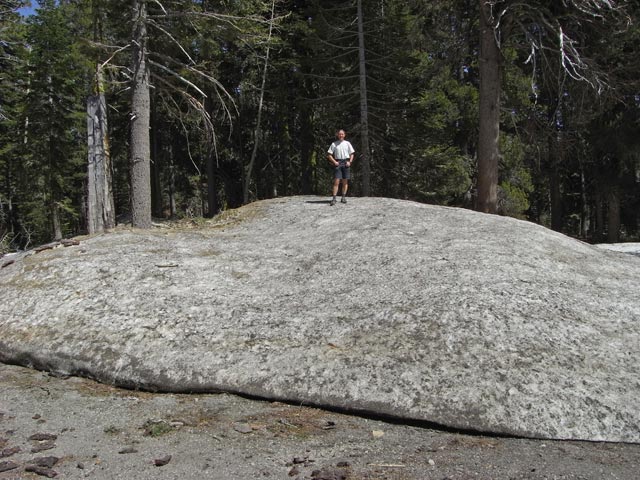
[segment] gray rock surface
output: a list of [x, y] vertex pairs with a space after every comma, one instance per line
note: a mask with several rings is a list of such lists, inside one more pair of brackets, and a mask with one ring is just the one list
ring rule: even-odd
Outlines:
[[264, 397], [428, 421], [456, 428], [544, 438], [640, 442], [640, 359], [640, 258], [596, 248], [530, 223], [463, 210], [388, 199], [361, 198], [333, 207], [316, 197], [295, 197], [254, 203], [195, 228], [158, 228], [148, 232], [121, 229], [110, 234], [80, 239], [80, 244], [20, 256], [0, 271], [0, 360], [64, 373], [85, 375], [116, 386], [184, 392], [229, 391]]
[[601, 244], [597, 244], [598, 247], [610, 250], [626, 253], [634, 255], [640, 256], [640, 243], [627, 242], [625, 243]]
[[[213, 394], [150, 393], [120, 389], [77, 377], [60, 377], [23, 367], [0, 364], [0, 480], [37, 479], [35, 475], [24, 473], [27, 466], [44, 458], [59, 458], [52, 467], [57, 479], [126, 480], [256, 480], [316, 480], [334, 478], [332, 471], [348, 480], [637, 480], [640, 461], [640, 444], [532, 439], [463, 434], [414, 425], [328, 411], [316, 408], [243, 398], [225, 393]], [[56, 436], [54, 448], [41, 453], [30, 452], [37, 442], [29, 439], [35, 433], [50, 433]], [[155, 466], [155, 460], [172, 456], [166, 466]]]

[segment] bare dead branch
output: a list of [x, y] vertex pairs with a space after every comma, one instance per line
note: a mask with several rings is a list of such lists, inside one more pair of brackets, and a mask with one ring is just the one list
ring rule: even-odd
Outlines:
[[161, 9], [164, 13], [166, 16], [167, 14], [167, 12], [163, 5], [158, 1], [160, 0], [153, 0]]
[[100, 69], [104, 68], [116, 55], [122, 51], [123, 51], [131, 46], [131, 44], [124, 45], [126, 46], [121, 47], [117, 50], [104, 62], [99, 66]]
[[169, 68], [159, 63], [149, 59], [149, 63], [179, 79], [182, 82], [194, 89], [204, 97], [206, 98], [207, 96], [201, 89], [192, 82], [188, 80], [176, 72]]
[[[215, 78], [199, 69], [192, 67], [188, 67], [188, 70], [204, 78], [213, 84], [216, 88], [216, 92], [222, 91], [227, 98], [232, 104], [237, 113], [238, 111], [237, 106], [232, 96], [224, 86]], [[226, 101], [223, 101], [222, 96], [218, 95], [222, 103], [226, 105]], [[228, 112], [230, 117], [231, 115], [230, 110]]]
[[148, 24], [154, 27], [159, 30], [163, 33], [182, 51], [192, 64], [196, 63], [186, 50], [182, 46], [178, 40], [176, 40], [174, 36], [156, 22], [149, 19]]

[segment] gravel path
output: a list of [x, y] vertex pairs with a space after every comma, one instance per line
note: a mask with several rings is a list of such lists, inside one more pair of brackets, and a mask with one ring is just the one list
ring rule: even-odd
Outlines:
[[0, 364], [0, 479], [58, 478], [127, 479], [339, 479], [451, 479], [637, 479], [640, 462], [640, 445], [630, 444], [538, 440], [481, 436], [439, 431], [421, 425], [405, 425], [302, 406], [242, 398], [227, 394], [156, 394], [123, 390], [75, 377], [61, 378], [21, 367]]

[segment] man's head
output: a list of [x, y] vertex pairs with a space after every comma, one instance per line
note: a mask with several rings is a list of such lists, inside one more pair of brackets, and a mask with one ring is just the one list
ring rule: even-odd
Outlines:
[[344, 130], [341, 129], [336, 132], [336, 137], [340, 140], [344, 140], [346, 134]]

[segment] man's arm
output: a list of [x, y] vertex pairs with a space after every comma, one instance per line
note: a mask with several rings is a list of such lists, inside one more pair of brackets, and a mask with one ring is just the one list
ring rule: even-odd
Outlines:
[[348, 164], [347, 166], [351, 166], [352, 162], [353, 163], [355, 156], [355, 152], [353, 148], [349, 142], [350, 147], [351, 146], [350, 150], [352, 150], [349, 157]]
[[327, 156], [327, 158], [334, 166], [338, 166], [339, 164], [339, 162], [335, 160], [335, 159], [331, 153], [330, 152]]

